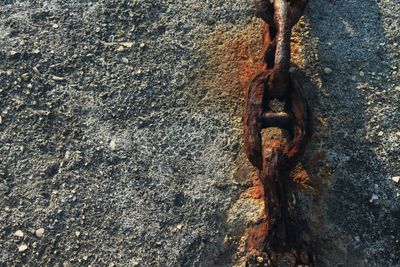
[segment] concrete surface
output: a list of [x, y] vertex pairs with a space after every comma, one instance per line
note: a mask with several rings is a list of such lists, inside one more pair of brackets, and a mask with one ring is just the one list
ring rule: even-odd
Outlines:
[[[240, 196], [251, 184], [249, 177], [252, 170], [246, 162], [242, 149], [241, 113], [243, 107], [242, 90], [251, 75], [255, 57], [262, 24], [253, 19], [254, 11], [250, 1], [147, 1], [88, 1], [24, 1], [2, 0], [0, 7], [0, 266], [233, 266], [237, 260], [235, 256], [242, 229], [255, 211]], [[398, 0], [311, 0], [304, 18], [295, 30], [296, 55], [294, 71], [299, 74], [314, 114], [315, 134], [303, 163], [312, 181], [313, 193], [299, 193], [298, 197], [311, 229], [316, 249], [317, 266], [400, 266], [400, 217], [399, 184], [395, 181], [400, 174], [399, 154], [400, 134], [399, 22], [400, 4]], [[248, 56], [243, 57], [242, 44], [247, 44]]]

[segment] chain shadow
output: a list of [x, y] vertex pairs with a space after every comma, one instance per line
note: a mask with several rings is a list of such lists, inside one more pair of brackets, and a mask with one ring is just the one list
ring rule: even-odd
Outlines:
[[305, 16], [305, 20], [310, 28], [304, 53], [310, 60], [305, 63], [305, 71], [298, 73], [313, 112], [314, 119], [314, 136], [308, 148], [305, 161], [309, 163], [308, 173], [314, 181], [314, 193], [313, 200], [309, 201], [307, 215], [313, 238], [316, 255], [316, 266], [393, 266], [400, 257], [400, 232], [395, 230], [400, 224], [400, 206], [395, 187], [389, 178], [391, 174], [376, 155], [374, 151], [375, 146], [369, 126], [372, 116], [369, 103], [374, 88], [382, 88], [381, 81], [372, 80], [371, 75], [386, 72], [389, 60], [386, 51], [384, 29], [379, 16], [379, 9], [374, 0], [359, 1], [355, 0], [343, 1], [311, 1]]

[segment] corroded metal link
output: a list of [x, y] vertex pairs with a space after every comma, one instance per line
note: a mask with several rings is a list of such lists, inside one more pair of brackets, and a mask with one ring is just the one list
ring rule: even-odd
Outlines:
[[254, 78], [245, 94], [246, 103], [245, 104], [245, 111], [243, 117], [244, 139], [244, 146], [245, 152], [250, 162], [257, 168], [261, 170], [262, 168], [262, 142], [261, 138], [262, 120], [262, 115], [264, 110], [265, 80], [266, 78], [264, 73], [260, 73]]
[[[278, 126], [289, 130], [291, 137], [288, 145], [287, 152], [288, 157], [294, 165], [299, 157], [300, 157], [311, 134], [311, 124], [309, 108], [303, 96], [301, 87], [294, 76], [289, 74], [290, 60], [290, 32], [291, 28], [290, 19], [291, 13], [289, 9], [296, 8], [296, 15], [295, 19], [298, 20], [298, 12], [303, 11], [307, 1], [303, 0], [296, 0], [288, 2], [285, 0], [275, 0], [273, 4], [266, 0], [263, 1], [259, 0], [255, 4], [264, 11], [273, 9], [274, 13], [274, 23], [277, 31], [274, 38], [276, 40], [278, 47], [275, 52], [274, 61], [274, 67], [268, 69], [268, 66], [253, 79], [247, 91], [245, 92], [246, 104], [243, 120], [244, 124], [244, 135], [245, 151], [251, 163], [260, 170], [262, 169], [262, 149], [261, 132], [262, 128]], [[268, 101], [277, 98], [286, 102], [287, 110], [284, 110], [293, 118], [292, 122], [279, 120], [270, 121], [263, 119], [263, 113], [268, 111]], [[269, 36], [269, 30], [263, 34]]]
[[262, 171], [262, 143], [261, 132], [262, 128], [275, 127], [283, 128], [289, 131], [290, 139], [286, 149], [286, 153], [291, 166], [296, 164], [303, 153], [306, 145], [311, 135], [312, 131], [310, 111], [303, 95], [302, 90], [296, 78], [290, 75], [289, 82], [289, 88], [287, 96], [285, 100], [287, 108], [285, 111], [286, 116], [268, 111], [266, 112], [268, 100], [272, 98], [268, 93], [267, 84], [266, 80], [270, 78], [269, 74], [259, 73], [253, 80], [245, 95], [246, 101], [245, 111], [243, 117], [244, 139], [244, 146], [246, 154], [252, 164]]
[[261, 181], [264, 187], [265, 203], [265, 212], [268, 216], [268, 231], [266, 235], [267, 239], [267, 245], [279, 251], [285, 251], [290, 242], [291, 237], [288, 224], [289, 222], [287, 191], [289, 187], [289, 173], [287, 168], [285, 168], [287, 159], [284, 154], [284, 146], [280, 141], [274, 140], [263, 147], [263, 168], [260, 175]]
[[[274, 28], [275, 27], [273, 19], [274, 15], [274, 8], [272, 3], [268, 0], [254, 0], [254, 4], [256, 9], [256, 16], [264, 20], [265, 23]], [[303, 14], [306, 6], [308, 2], [308, 0], [293, 0], [295, 1], [290, 1], [290, 7], [291, 15], [290, 13], [291, 27], [292, 27], [297, 23]]]
[[276, 98], [283, 99], [287, 93], [289, 80], [290, 54], [290, 43], [291, 33], [290, 20], [288, 6], [289, 6], [286, 0], [275, 0], [274, 3], [274, 20], [276, 27], [276, 31], [277, 31], [275, 39], [277, 44], [276, 46], [273, 69], [271, 71], [271, 76], [268, 80], [268, 92], [271, 97]]
[[291, 140], [289, 141], [288, 148], [286, 154], [289, 160], [290, 167], [294, 167], [304, 153], [307, 144], [311, 137], [312, 133], [312, 125], [311, 114], [310, 109], [305, 99], [303, 94], [302, 89], [297, 79], [291, 73], [290, 83], [291, 87], [290, 96], [290, 109], [294, 117], [294, 122], [292, 136]]
[[293, 123], [294, 118], [293, 118], [292, 114], [285, 112], [277, 112], [279, 113], [271, 112], [266, 112], [262, 114], [262, 123], [261, 127], [264, 128], [274, 127], [281, 128], [288, 130], [290, 130]]
[[305, 229], [300, 229], [302, 224], [292, 219], [289, 214], [289, 200], [287, 196], [291, 194], [289, 185], [290, 181], [289, 170], [286, 166], [288, 160], [284, 152], [283, 144], [277, 140], [273, 140], [267, 145], [263, 147], [263, 170], [261, 171], [260, 178], [264, 187], [265, 201], [265, 213], [268, 215], [267, 220], [267, 230], [264, 247], [264, 251], [268, 251], [269, 257], [273, 258], [280, 254], [286, 256], [291, 262], [292, 266], [312, 266], [313, 262], [310, 248], [306, 243], [301, 241], [300, 233]]
[[[289, 215], [289, 199], [291, 194], [289, 173], [299, 161], [312, 134], [311, 117], [309, 108], [303, 95], [301, 87], [294, 75], [289, 73], [290, 63], [290, 47], [291, 29], [300, 18], [308, 0], [274, 0], [271, 4], [270, 0], [255, 0], [257, 15], [266, 22], [263, 35], [263, 43], [265, 67], [255, 76], [245, 94], [245, 111], [243, 115], [244, 141], [245, 152], [250, 162], [260, 170], [260, 179], [263, 185], [265, 201], [265, 235], [258, 234], [256, 240], [252, 241], [253, 249], [248, 255], [266, 255], [273, 258], [273, 254], [289, 255], [293, 267], [300, 264], [312, 266], [313, 262], [310, 248], [302, 239], [299, 234], [303, 231], [300, 226], [304, 226]], [[275, 140], [263, 144], [261, 130], [270, 127], [277, 127], [289, 131], [289, 141]], [[268, 107], [271, 99], [278, 99], [285, 103], [284, 112], [274, 112]], [[260, 241], [264, 245], [261, 249]]]
[[[264, 28], [263, 41], [263, 50], [264, 48], [263, 60], [267, 65], [270, 69], [274, 66], [274, 61], [276, 46], [276, 38], [275, 40], [276, 32], [276, 28], [274, 18], [274, 14], [275, 10], [273, 4], [266, 0], [256, 0], [254, 1], [256, 8], [256, 16], [264, 20], [266, 24]], [[309, 0], [296, 0], [294, 1], [290, 1], [288, 10], [289, 14], [290, 28], [293, 28], [297, 23], [303, 14], [306, 6]]]

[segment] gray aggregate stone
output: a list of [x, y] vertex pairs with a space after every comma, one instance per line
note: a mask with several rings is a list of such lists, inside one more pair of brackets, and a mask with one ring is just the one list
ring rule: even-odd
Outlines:
[[[4, 0], [0, 4], [0, 266], [191, 266], [231, 266], [235, 248], [226, 244], [225, 237], [232, 234], [226, 213], [236, 202], [245, 186], [235, 181], [234, 174], [243, 155], [241, 123], [237, 120], [243, 107], [242, 100], [228, 101], [222, 97], [203, 102], [209, 88], [194, 85], [204, 70], [207, 57], [201, 47], [204, 41], [218, 29], [231, 31], [250, 22], [255, 13], [250, 1], [138, 0], [134, 1], [46, 0], [28, 1]], [[299, 195], [315, 241], [317, 266], [400, 266], [400, 218], [399, 185], [390, 179], [400, 173], [400, 124], [399, 55], [398, 46], [400, 42], [399, 23], [400, 5], [398, 1], [371, 0], [323, 1], [310, 1], [303, 24], [294, 31], [304, 36], [305, 67], [297, 69], [315, 118], [315, 134], [303, 162], [310, 161], [317, 152], [324, 151], [326, 156], [310, 174], [318, 178], [319, 201]], [[24, 229], [23, 243], [12, 235], [19, 229]], [[35, 234], [35, 229], [47, 229], [40, 239]], [[328, 76], [324, 72], [325, 65], [333, 70]], [[324, 166], [329, 174], [323, 176]]]

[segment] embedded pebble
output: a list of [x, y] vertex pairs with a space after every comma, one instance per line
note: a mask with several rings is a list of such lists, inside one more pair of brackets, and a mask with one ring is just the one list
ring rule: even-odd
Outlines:
[[111, 150], [115, 150], [117, 145], [116, 143], [116, 139], [114, 138], [113, 138], [110, 143], [110, 146]]
[[393, 181], [396, 183], [398, 183], [400, 179], [400, 176], [393, 176], [392, 178], [392, 182]]
[[39, 238], [43, 237], [44, 233], [44, 229], [42, 228], [40, 228], [35, 231], [35, 235]]
[[64, 77], [60, 77], [55, 75], [52, 75], [52, 79], [55, 81], [63, 81], [66, 79]]
[[24, 243], [22, 244], [18, 247], [18, 251], [21, 252], [23, 252], [27, 250], [28, 249], [28, 245]]
[[328, 74], [332, 73], [332, 69], [328, 67], [325, 67], [324, 70], [325, 73]]
[[24, 235], [24, 233], [20, 230], [18, 230], [13, 234], [18, 237], [23, 237]]
[[120, 43], [120, 44], [125, 47], [130, 48], [133, 46], [133, 42], [124, 42]]

